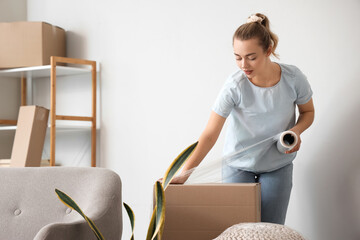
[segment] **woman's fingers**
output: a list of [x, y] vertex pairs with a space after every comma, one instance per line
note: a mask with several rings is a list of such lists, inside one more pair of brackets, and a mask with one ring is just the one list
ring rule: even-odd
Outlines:
[[288, 154], [298, 151], [300, 149], [301, 141], [300, 136], [298, 139], [298, 142], [296, 146], [294, 146], [291, 150], [284, 152], [287, 154]]

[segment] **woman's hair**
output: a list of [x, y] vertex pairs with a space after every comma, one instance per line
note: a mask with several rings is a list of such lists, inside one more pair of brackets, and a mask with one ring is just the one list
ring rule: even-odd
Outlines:
[[233, 42], [236, 40], [246, 40], [256, 38], [260, 41], [259, 42], [260, 46], [262, 46], [264, 51], [267, 51], [270, 46], [272, 47], [272, 54], [278, 58], [278, 54], [274, 53], [278, 44], [278, 37], [270, 29], [270, 23], [268, 18], [264, 15], [260, 13], [255, 14], [250, 16], [245, 24], [241, 25], [235, 32], [233, 38]]

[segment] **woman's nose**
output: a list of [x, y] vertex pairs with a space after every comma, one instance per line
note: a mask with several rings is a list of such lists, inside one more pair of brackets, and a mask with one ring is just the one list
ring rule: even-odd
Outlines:
[[241, 67], [245, 69], [248, 67], [248, 64], [246, 60], [243, 60], [241, 64]]

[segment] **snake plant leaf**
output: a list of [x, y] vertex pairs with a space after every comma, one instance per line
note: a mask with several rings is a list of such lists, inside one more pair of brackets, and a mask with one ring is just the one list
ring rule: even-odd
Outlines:
[[79, 213], [83, 218], [85, 215], [80, 208], [68, 195], [61, 191], [57, 189], [55, 189], [55, 191], [60, 200], [68, 207], [73, 209]]
[[164, 224], [165, 220], [165, 195], [164, 190], [161, 183], [160, 182], [156, 182], [156, 188], [155, 186], [156, 196], [156, 226], [155, 233], [152, 239], [157, 238], [156, 236], [159, 236], [159, 239], [161, 239], [161, 234], [160, 230], [161, 230]]
[[73, 199], [63, 192], [57, 189], [55, 189], [55, 191], [60, 200], [68, 207], [78, 212], [86, 221], [90, 227], [97, 238], [99, 240], [104, 240], [104, 238], [103, 236], [94, 223], [91, 219], [87, 217]]
[[96, 236], [98, 240], [104, 240], [104, 237], [103, 236], [94, 223], [90, 218], [85, 215], [85, 219], [88, 223], [93, 232]]
[[153, 213], [149, 227], [146, 239], [147, 240], [161, 239], [160, 232], [164, 224], [165, 220], [165, 193], [162, 185], [160, 182], [156, 182], [155, 187], [155, 197], [156, 205], [154, 209]]
[[[171, 164], [167, 170], [164, 179], [163, 177], [162, 187], [165, 191], [166, 188], [173, 178], [177, 172], [182, 166], [197, 146], [198, 142], [192, 144], [181, 153], [179, 155]], [[154, 235], [156, 240], [158, 239], [160, 240], [163, 232], [164, 227], [164, 223], [161, 224], [158, 233], [159, 234], [154, 234], [156, 231], [156, 225], [157, 219], [156, 214], [158, 205], [162, 207], [164, 210], [163, 210], [165, 215], [165, 212], [165, 204], [161, 205], [162, 204], [159, 204], [157, 197], [156, 200], [156, 205], [153, 212], [149, 226], [146, 240], [150, 240]], [[157, 190], [155, 190], [155, 193], [157, 193]], [[159, 184], [158, 181], [157, 184]]]
[[[154, 239], [156, 240], [161, 238], [163, 231], [164, 227], [165, 215], [165, 195], [161, 204], [159, 197], [156, 198], [156, 205], [153, 212], [149, 227], [147, 236], [147, 240]], [[197, 146], [198, 141], [187, 148], [181, 153], [179, 155], [171, 164], [167, 170], [163, 181], [162, 186], [158, 181], [156, 184], [157, 187], [155, 189], [156, 196], [159, 196], [159, 194], [160, 185], [164, 192], [166, 188], [178, 171], [182, 166]], [[164, 216], [162, 221], [159, 225], [159, 218], [158, 220], [159, 215], [158, 213], [160, 208], [161, 208], [160, 212], [163, 212]]]
[[167, 187], [180, 168], [182, 167], [185, 162], [192, 153], [196, 147], [198, 143], [199, 142], [195, 142], [195, 143], [191, 145], [182, 152], [172, 163], [167, 170], [163, 179], [163, 187], [165, 191]]
[[128, 216], [130, 220], [132, 230], [132, 234], [130, 240], [134, 240], [134, 235], [135, 219], [135, 215], [133, 211], [129, 205], [127, 205], [124, 201], [123, 205], [125, 208], [127, 212]]
[[155, 208], [154, 207], [150, 222], [147, 233], [146, 240], [151, 240], [152, 236], [153, 236], [155, 231], [156, 215], [155, 216], [156, 212], [156, 205]]
[[157, 239], [156, 237], [155, 240], [161, 240], [163, 234], [165, 223], [165, 221], [163, 225], [162, 223], [162, 225], [157, 236], [160, 238]]

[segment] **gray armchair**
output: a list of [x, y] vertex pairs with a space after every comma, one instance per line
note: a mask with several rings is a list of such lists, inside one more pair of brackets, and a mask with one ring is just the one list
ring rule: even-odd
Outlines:
[[15, 240], [25, 240], [29, 239], [46, 240], [54, 239], [59, 240], [63, 239], [69, 240], [73, 239], [82, 240], [96, 239], [90, 228], [82, 217], [75, 211], [70, 209], [63, 204], [57, 196], [54, 190], [57, 188], [70, 196], [80, 207], [87, 216], [92, 219], [107, 240], [120, 240], [122, 233], [122, 214], [121, 181], [119, 176], [111, 170], [99, 168], [61, 167], [44, 167], [30, 168], [0, 168], [0, 239]]

